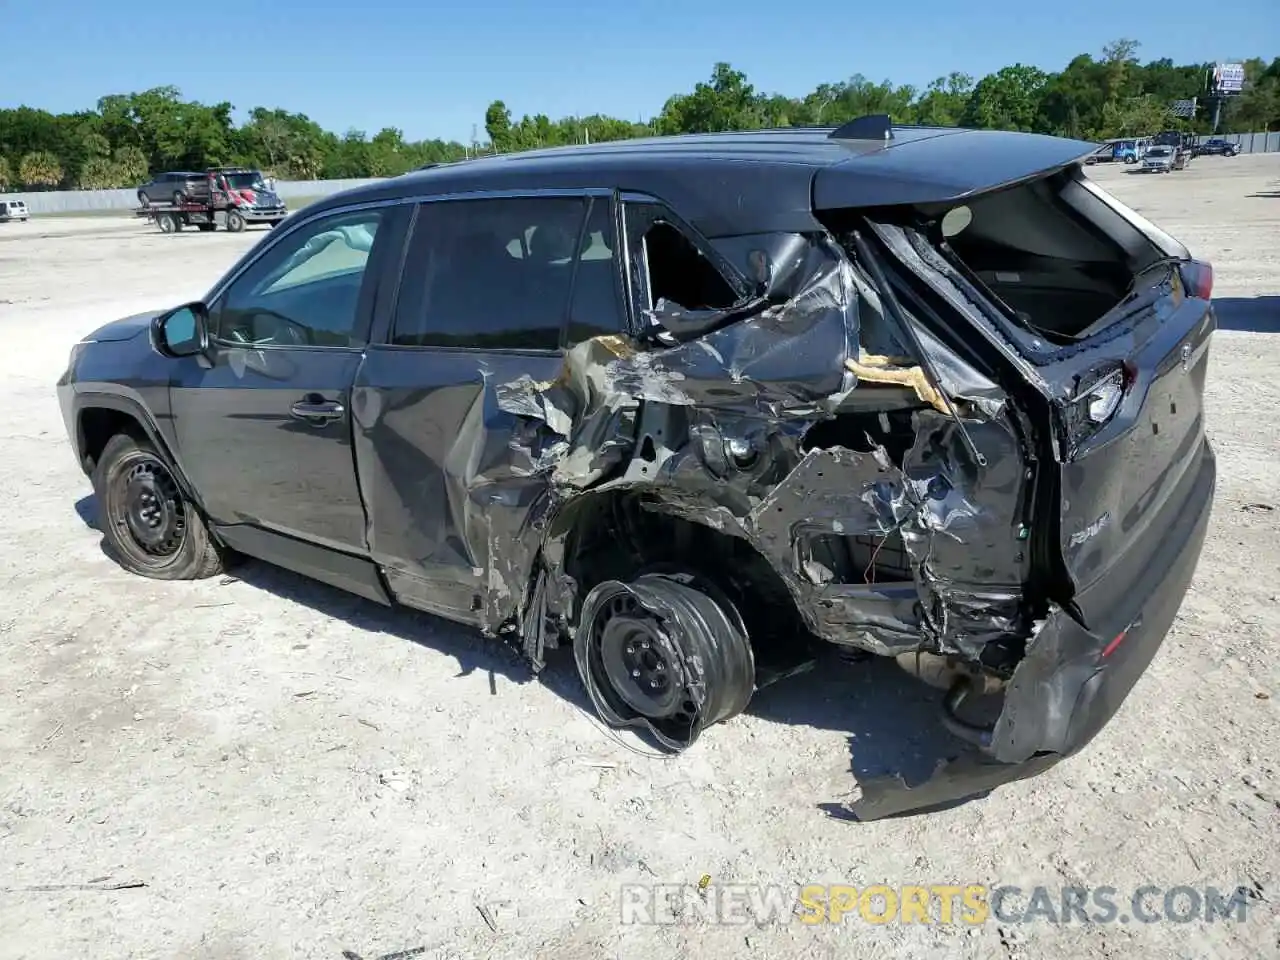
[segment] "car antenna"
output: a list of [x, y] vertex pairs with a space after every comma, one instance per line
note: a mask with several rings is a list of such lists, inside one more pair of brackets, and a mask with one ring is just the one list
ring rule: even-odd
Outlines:
[[881, 297], [888, 312], [907, 338], [924, 373], [944, 403], [959, 432], [975, 461], [980, 466], [987, 466], [987, 459], [977, 448], [950, 396], [944, 389], [940, 378], [922, 344], [914, 328], [906, 318], [876, 256], [860, 232], [854, 230], [853, 237], [855, 247]]
[[866, 141], [878, 141], [887, 142], [894, 139], [891, 120], [889, 114], [871, 114], [851, 120], [837, 128], [828, 135], [828, 139], [835, 140]]

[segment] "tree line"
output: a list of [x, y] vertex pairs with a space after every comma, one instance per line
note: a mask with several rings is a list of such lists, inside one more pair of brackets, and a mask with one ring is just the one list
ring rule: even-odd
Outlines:
[[[978, 79], [954, 71], [922, 88], [870, 80], [859, 74], [841, 82], [824, 83], [800, 97], [758, 92], [744, 74], [725, 62], [716, 64], [708, 81], [670, 97], [650, 122], [632, 122], [598, 114], [554, 120], [540, 113], [515, 120], [503, 101], [494, 101], [485, 112], [483, 141], [406, 140], [401, 130], [387, 127], [372, 136], [354, 128], [341, 135], [323, 129], [306, 115], [278, 108], [256, 107], [237, 125], [231, 103], [206, 104], [185, 100], [173, 86], [102, 97], [93, 110], [56, 114], [29, 106], [0, 110], [0, 189], [114, 188], [140, 185], [151, 173], [232, 164], [257, 167], [278, 178], [296, 180], [393, 176], [432, 163], [453, 161], [480, 154], [644, 136], [790, 126], [835, 125], [864, 114], [888, 113], [895, 122], [1005, 129], [1056, 134], [1090, 140], [1150, 134], [1172, 127], [1202, 134], [1211, 130], [1213, 109], [1205, 94], [1212, 63], [1175, 65], [1169, 58], [1141, 62], [1136, 40], [1109, 43], [1098, 56], [1082, 53], [1055, 74], [1019, 62]], [[1218, 131], [1243, 132], [1280, 126], [1280, 58], [1245, 60], [1245, 91], [1224, 103]], [[1172, 103], [1197, 98], [1195, 117], [1173, 117]]]

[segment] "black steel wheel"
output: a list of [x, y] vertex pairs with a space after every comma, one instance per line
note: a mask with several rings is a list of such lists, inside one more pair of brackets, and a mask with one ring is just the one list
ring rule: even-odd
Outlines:
[[106, 444], [94, 473], [94, 486], [99, 506], [100, 526], [108, 551], [123, 568], [140, 575], [165, 580], [198, 579], [216, 574], [223, 569], [222, 555], [194, 505], [188, 500], [168, 463], [149, 443], [126, 434], [117, 434]]
[[183, 205], [187, 200], [186, 194], [181, 191], [175, 191], [172, 198], [174, 205]]
[[137, 194], [137, 198], [141, 207], [145, 208], [150, 206], [150, 200], [147, 194], [141, 191]]
[[643, 574], [630, 582], [606, 581], [593, 588], [584, 600], [574, 640], [575, 661], [589, 696], [600, 717], [612, 727], [644, 727], [666, 748], [677, 752], [691, 745], [706, 727], [741, 713], [755, 689], [754, 656], [746, 630], [733, 604], [711, 585], [686, 574]]

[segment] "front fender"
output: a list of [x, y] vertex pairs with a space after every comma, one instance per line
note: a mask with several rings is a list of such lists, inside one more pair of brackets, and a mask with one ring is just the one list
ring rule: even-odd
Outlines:
[[101, 384], [90, 390], [78, 390], [73, 394], [71, 410], [75, 433], [76, 455], [87, 475], [91, 475], [93, 467], [88, 456], [89, 445], [86, 430], [87, 413], [97, 410], [107, 410], [126, 415], [137, 423], [149, 441], [165, 460], [186, 497], [203, 510], [203, 504], [198, 492], [190, 481], [172, 438], [172, 427], [167, 422], [168, 430], [162, 429], [159, 420], [150, 410], [140, 395], [128, 387], [116, 384]]

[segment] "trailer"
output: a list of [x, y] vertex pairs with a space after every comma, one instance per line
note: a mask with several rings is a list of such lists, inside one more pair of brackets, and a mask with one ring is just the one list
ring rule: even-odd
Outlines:
[[284, 219], [289, 212], [283, 208], [268, 211], [246, 209], [242, 207], [219, 207], [215, 204], [186, 203], [182, 204], [151, 204], [135, 209], [134, 215], [156, 224], [163, 233], [179, 232], [188, 227], [193, 227], [203, 232], [211, 232], [221, 227], [229, 232], [242, 232], [248, 225], [264, 223], [273, 227]]
[[191, 226], [203, 232], [212, 232], [220, 227], [230, 232], [242, 232], [248, 225], [265, 223], [272, 228], [288, 216], [288, 211], [282, 200], [273, 193], [244, 191], [232, 188], [221, 170], [211, 170], [207, 172], [208, 189], [204, 196], [181, 203], [156, 204], [148, 202], [135, 209], [134, 215], [156, 224], [163, 233], [175, 233]]

